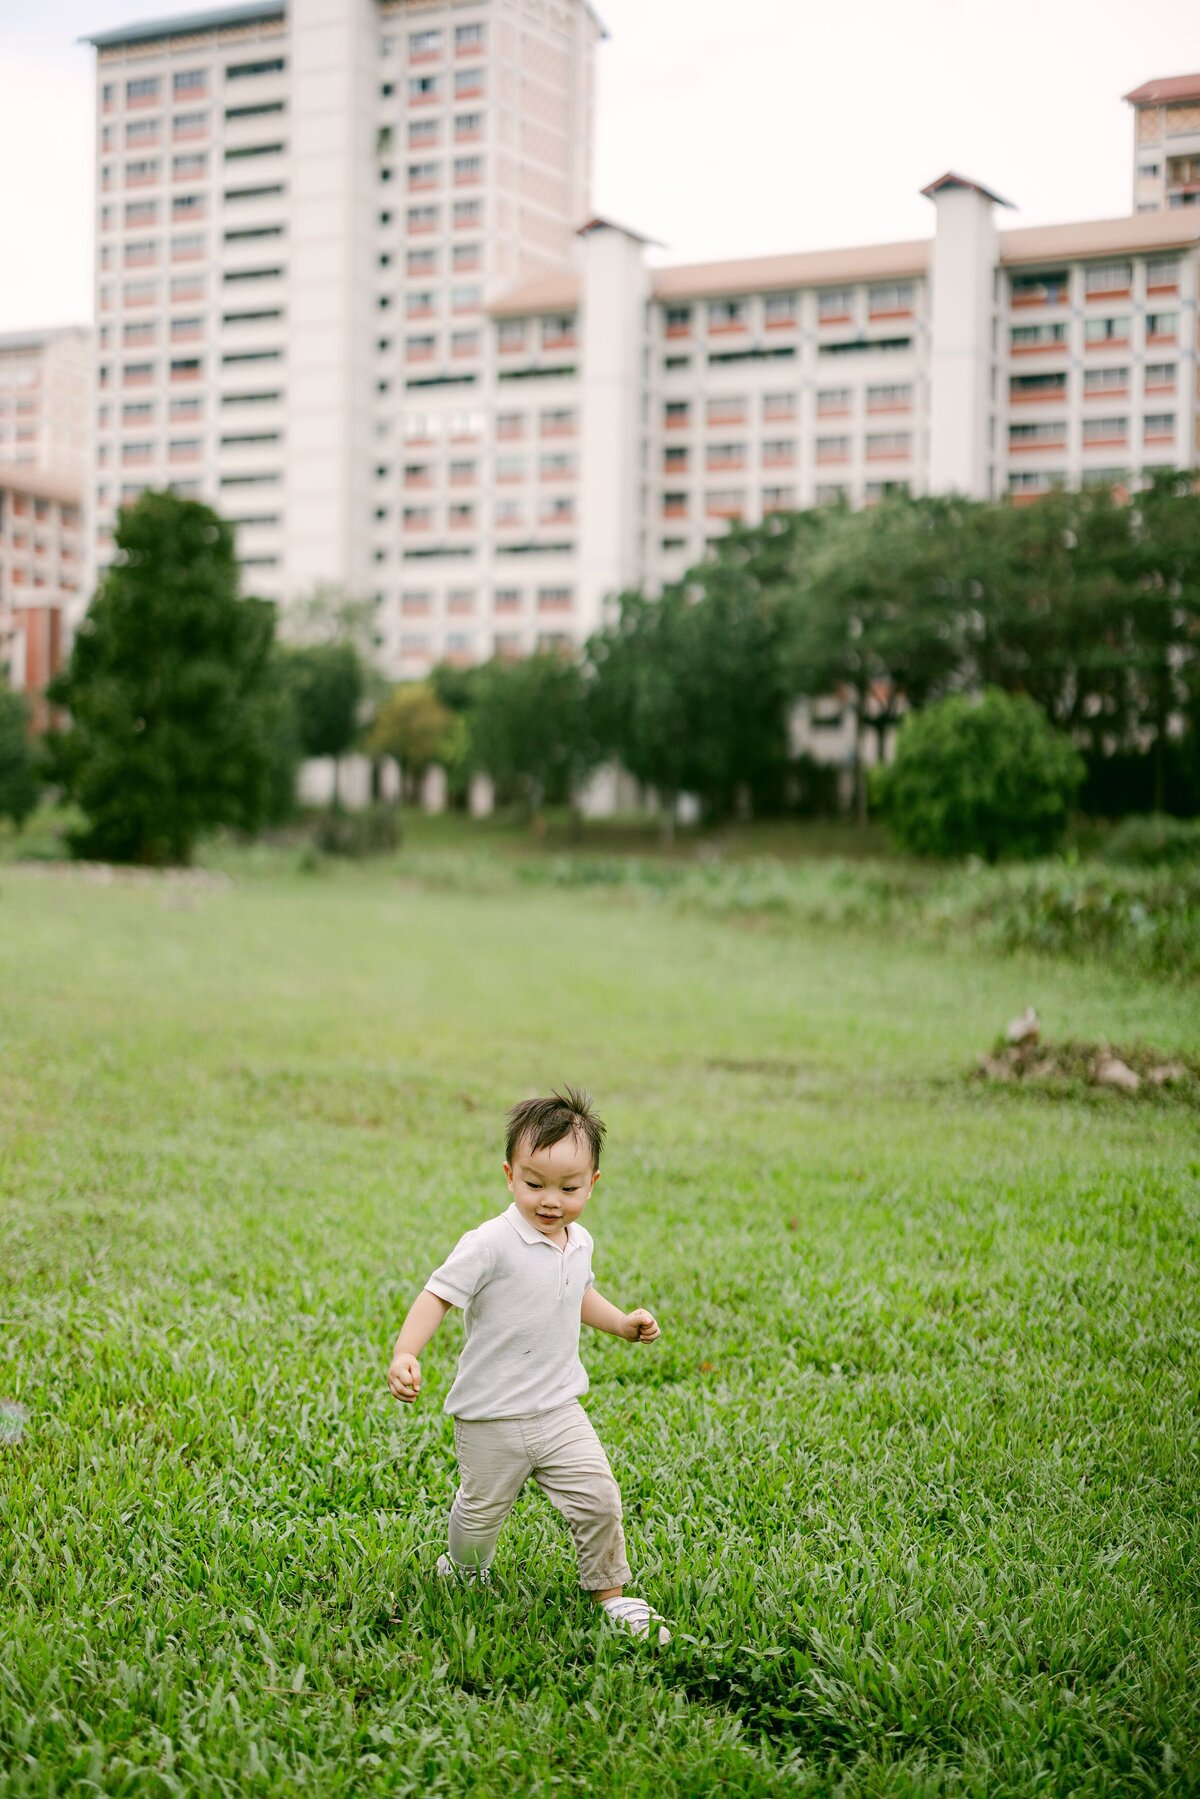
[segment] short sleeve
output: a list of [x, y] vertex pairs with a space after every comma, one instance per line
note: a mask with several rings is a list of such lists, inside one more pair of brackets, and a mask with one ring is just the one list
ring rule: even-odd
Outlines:
[[587, 1240], [587, 1274], [584, 1285], [584, 1292], [596, 1285], [595, 1276], [592, 1265], [592, 1259], [594, 1248], [594, 1241], [588, 1233]]
[[491, 1254], [482, 1232], [477, 1229], [468, 1232], [461, 1238], [445, 1261], [424, 1283], [425, 1288], [452, 1305], [464, 1307], [484, 1283], [491, 1271]]

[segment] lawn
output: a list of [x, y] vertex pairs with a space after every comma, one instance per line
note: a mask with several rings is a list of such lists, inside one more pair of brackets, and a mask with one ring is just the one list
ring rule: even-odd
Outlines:
[[[1010, 1016], [1032, 1000], [1055, 1035], [1200, 1051], [1198, 988], [1076, 965], [804, 924], [740, 922], [579, 888], [439, 883], [400, 865], [311, 874], [248, 866], [230, 882], [98, 881], [72, 871], [0, 868], [0, 1536], [0, 1795], [399, 1795], [944, 1795], [1185, 1793], [1200, 1790], [1197, 1224], [1200, 1112], [1182, 1098], [990, 1089], [964, 1074]], [[445, 1592], [430, 1579], [455, 1478], [450, 1423], [442, 1414], [459, 1325], [452, 1316], [427, 1355], [420, 1404], [401, 1410], [383, 1380], [407, 1302], [459, 1234], [507, 1202], [499, 1167], [505, 1106], [565, 1078], [587, 1085], [611, 1129], [602, 1180], [587, 1210], [602, 1292], [655, 1310], [665, 1333], [649, 1350], [590, 1335], [591, 1410], [622, 1485], [636, 1582], [676, 1631], [663, 1652], [617, 1637], [579, 1592], [565, 1530], [535, 1490], [524, 1495], [501, 1541], [492, 1593]]]

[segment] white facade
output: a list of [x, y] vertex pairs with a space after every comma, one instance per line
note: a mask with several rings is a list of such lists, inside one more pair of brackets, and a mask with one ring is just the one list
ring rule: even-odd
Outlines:
[[[287, 0], [262, 2], [98, 37], [100, 166], [95, 498], [98, 552], [107, 554], [115, 507], [148, 484], [171, 483], [212, 501], [236, 523], [248, 587], [286, 602], [322, 581], [373, 598], [380, 663], [393, 676], [586, 639], [622, 586], [673, 580], [735, 521], [838, 499], [868, 505], [898, 488], [1028, 498], [1056, 484], [1135, 480], [1154, 467], [1197, 462], [1196, 337], [1200, 208], [1172, 203], [1115, 220], [997, 231], [994, 195], [956, 175], [931, 184], [931, 238], [705, 265], [652, 267], [637, 235], [587, 215], [593, 55], [601, 28], [585, 0]], [[1163, 133], [1183, 125], [1171, 99], [1156, 108]]]
[[88, 384], [91, 356], [91, 333], [85, 326], [0, 334], [0, 465], [43, 471], [67, 483], [81, 484], [87, 464]]

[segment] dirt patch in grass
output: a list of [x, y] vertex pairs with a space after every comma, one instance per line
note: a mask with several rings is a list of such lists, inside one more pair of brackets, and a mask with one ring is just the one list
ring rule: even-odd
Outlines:
[[973, 1079], [992, 1083], [1019, 1084], [1064, 1097], [1078, 1092], [1082, 1088], [1092, 1088], [1126, 1098], [1170, 1097], [1200, 1107], [1200, 1060], [1139, 1043], [1123, 1046], [1105, 1042], [1031, 1040], [1019, 1043], [999, 1042], [969, 1071]]

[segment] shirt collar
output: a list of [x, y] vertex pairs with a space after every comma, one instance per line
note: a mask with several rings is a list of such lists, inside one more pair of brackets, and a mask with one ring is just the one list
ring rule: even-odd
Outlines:
[[[547, 1242], [551, 1248], [558, 1248], [523, 1217], [514, 1201], [502, 1215], [511, 1225], [524, 1242], [528, 1244]], [[567, 1240], [566, 1251], [583, 1246], [580, 1228], [572, 1221], [567, 1226]]]

